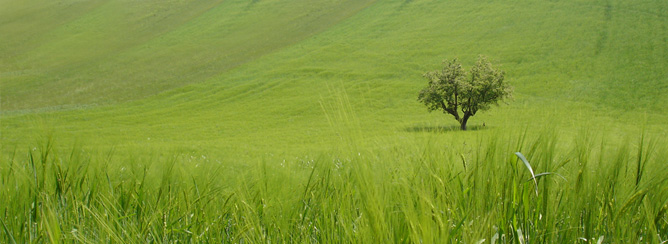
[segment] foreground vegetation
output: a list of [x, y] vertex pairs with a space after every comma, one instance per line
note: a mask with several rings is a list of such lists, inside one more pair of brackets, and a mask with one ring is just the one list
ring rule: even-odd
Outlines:
[[[351, 144], [347, 150], [355, 154], [328, 154], [283, 161], [272, 158], [238, 165], [195, 155], [144, 154], [134, 155], [95, 154], [78, 149], [67, 151], [54, 150], [50, 141], [28, 151], [18, 149], [0, 168], [2, 234], [0, 240], [6, 243], [34, 243], [70, 241], [89, 243], [109, 242], [156, 243], [177, 241], [255, 243], [278, 242], [319, 243], [348, 242], [384, 243], [495, 243], [513, 242], [530, 243], [602, 243], [665, 242], [668, 238], [668, 151], [663, 142], [650, 138], [635, 138], [622, 145], [609, 145], [603, 137], [583, 136], [564, 147], [553, 133], [546, 132], [538, 136], [496, 135], [461, 150], [445, 145], [431, 143], [408, 148], [392, 148], [376, 151], [362, 151]], [[514, 152], [521, 152], [530, 163], [531, 172]]]

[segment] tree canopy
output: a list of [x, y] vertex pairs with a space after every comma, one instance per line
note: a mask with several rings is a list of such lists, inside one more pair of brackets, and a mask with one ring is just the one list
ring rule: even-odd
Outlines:
[[426, 73], [424, 76], [428, 81], [428, 86], [420, 91], [418, 100], [426, 105], [429, 111], [440, 110], [447, 114], [453, 115], [455, 119], [459, 122], [462, 130], [466, 130], [466, 125], [470, 117], [474, 115], [479, 111], [483, 111], [488, 109], [493, 105], [498, 105], [498, 102], [511, 97], [512, 91], [512, 87], [505, 81], [504, 72], [492, 66], [485, 56], [481, 55], [473, 67], [467, 73], [462, 67], [458, 60], [445, 61], [443, 69]]

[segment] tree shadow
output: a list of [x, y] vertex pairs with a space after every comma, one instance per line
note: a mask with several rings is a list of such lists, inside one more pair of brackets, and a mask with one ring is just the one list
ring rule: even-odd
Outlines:
[[[461, 131], [460, 126], [458, 125], [450, 125], [448, 126], [441, 125], [437, 126], [418, 126], [406, 127], [403, 131], [410, 132], [420, 132], [439, 133], [443, 133], [455, 131]], [[479, 125], [470, 125], [468, 126], [467, 127], [467, 131], [472, 131], [485, 130], [489, 128], [487, 126]]]

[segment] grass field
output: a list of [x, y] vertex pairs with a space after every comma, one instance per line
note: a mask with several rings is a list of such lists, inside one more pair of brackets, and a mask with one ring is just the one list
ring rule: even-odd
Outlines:
[[[0, 1], [0, 197], [1, 242], [15, 243], [70, 242], [230, 242], [497, 243], [591, 243], [666, 242], [668, 238], [668, 147], [664, 138], [668, 135], [668, 4], [664, 1], [501, 1], [485, 2], [459, 1], [263, 1], [8, 1]], [[472, 117], [469, 131], [458, 131], [457, 121], [443, 114], [429, 112], [415, 99], [427, 82], [421, 74], [440, 68], [440, 61], [457, 57], [468, 68], [481, 53], [505, 70], [507, 79], [516, 88], [513, 101]], [[536, 182], [516, 152], [522, 152], [537, 175]]]

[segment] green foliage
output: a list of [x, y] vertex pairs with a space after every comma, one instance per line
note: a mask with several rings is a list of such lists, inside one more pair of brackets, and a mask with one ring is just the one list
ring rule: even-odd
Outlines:
[[[603, 143], [557, 143], [558, 137], [551, 131], [536, 136], [503, 134], [481, 137], [478, 145], [455, 148], [451, 144], [427, 142], [411, 147], [407, 145], [390, 150], [367, 150], [357, 153], [329, 153], [285, 160], [278, 157], [268, 157], [261, 161], [237, 163], [190, 153], [145, 151], [141, 154], [90, 153], [79, 148], [63, 151], [52, 148], [49, 143], [28, 151], [18, 150], [16, 157], [3, 157], [0, 167], [1, 223], [0, 243], [55, 243], [64, 242], [87, 243], [170, 243], [175, 242], [214, 243], [285, 243], [359, 243], [366, 242], [401, 243], [511, 243], [573, 243], [584, 239], [589, 244], [603, 239], [611, 243], [660, 242], [668, 241], [668, 184], [667, 149], [663, 140], [641, 137], [639, 142], [607, 147], [601, 137], [577, 139], [583, 141], [599, 141]], [[645, 166], [639, 170], [644, 175], [636, 185], [638, 171], [634, 166], [638, 155], [642, 155]]]
[[511, 96], [512, 89], [508, 83], [504, 81], [504, 72], [500, 70], [493, 68], [491, 63], [484, 56], [480, 56], [478, 60], [469, 73], [466, 73], [456, 59], [444, 62], [444, 68], [440, 71], [435, 71], [429, 72], [424, 75], [429, 82], [427, 87], [420, 91], [418, 96], [418, 100], [426, 105], [429, 111], [440, 110], [444, 113], [452, 115], [460, 124], [462, 130], [466, 130], [466, 126], [468, 119], [479, 111], [483, 111], [489, 109], [491, 105], [496, 104], [500, 101]]

